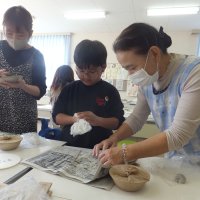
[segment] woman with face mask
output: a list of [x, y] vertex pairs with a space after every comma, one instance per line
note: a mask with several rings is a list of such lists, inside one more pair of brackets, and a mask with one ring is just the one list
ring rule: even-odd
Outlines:
[[[162, 26], [158, 32], [154, 27], [147, 24], [141, 23], [135, 23], [126, 28], [118, 37], [115, 41], [113, 47], [119, 62], [129, 73], [130, 79], [132, 83], [139, 86], [137, 99], [137, 103], [133, 112], [116, 132], [108, 139], [103, 141], [95, 146], [92, 153], [98, 157], [104, 166], [108, 166], [146, 157], [156, 156], [165, 153], [168, 158], [181, 158], [185, 161], [196, 163], [200, 161], [200, 108], [199, 104], [200, 94], [200, 58], [193, 56], [180, 55], [167, 53], [167, 49], [172, 43], [171, 38], [164, 32]], [[117, 142], [134, 134], [140, 130], [146, 121], [151, 111], [156, 124], [160, 130], [159, 133], [143, 141], [128, 145], [122, 145], [122, 147], [115, 147]]]
[[43, 56], [38, 50], [28, 44], [28, 42], [32, 34], [32, 16], [26, 9], [21, 6], [15, 6], [10, 8], [5, 12], [3, 20], [3, 32], [6, 40], [0, 41], [0, 79], [1, 77], [0, 86], [0, 131], [9, 133], [20, 134], [28, 132], [37, 132], [37, 100], [41, 98], [46, 93], [45, 72], [45, 66]]

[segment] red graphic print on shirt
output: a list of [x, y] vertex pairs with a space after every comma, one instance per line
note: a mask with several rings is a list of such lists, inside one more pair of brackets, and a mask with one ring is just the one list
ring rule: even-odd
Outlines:
[[109, 97], [107, 96], [104, 98], [98, 97], [96, 98], [96, 102], [98, 106], [105, 106], [106, 102], [107, 102], [109, 101]]
[[100, 106], [104, 106], [105, 104], [105, 99], [103, 98], [97, 97], [96, 100], [97, 105]]

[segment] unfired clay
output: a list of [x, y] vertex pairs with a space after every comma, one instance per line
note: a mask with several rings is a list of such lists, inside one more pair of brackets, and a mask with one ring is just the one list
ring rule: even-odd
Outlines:
[[150, 174], [142, 168], [138, 166], [130, 165], [116, 165], [110, 168], [109, 173], [113, 180], [116, 185], [121, 189], [127, 191], [136, 191], [142, 188], [146, 182], [150, 180]]

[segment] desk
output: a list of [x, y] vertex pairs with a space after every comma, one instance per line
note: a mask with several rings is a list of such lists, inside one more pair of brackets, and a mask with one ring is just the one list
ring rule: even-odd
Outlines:
[[[8, 153], [15, 154], [19, 156], [20, 156], [21, 160], [31, 157], [35, 156], [44, 152], [54, 147], [63, 145], [66, 142], [59, 141], [49, 140], [41, 138], [41, 140], [42, 140], [46, 141], [37, 147], [31, 148], [25, 148], [23, 147], [23, 143], [21, 143], [17, 149], [10, 151], [1, 151], [0, 149], [0, 156], [1, 154], [2, 153]], [[13, 176], [27, 167], [27, 166], [19, 164], [16, 165], [10, 168], [6, 169], [0, 169], [0, 182], [5, 182], [5, 181]]]
[[[176, 199], [185, 200], [199, 200], [200, 196], [199, 184], [200, 176], [200, 167], [196, 167], [190, 166], [185, 173], [187, 180], [187, 184], [178, 184], [174, 182], [171, 178], [176, 172], [176, 170], [172, 171], [168, 170], [168, 168], [162, 168], [162, 166], [166, 166], [166, 159], [158, 157], [153, 157], [151, 158], [139, 159], [138, 162], [140, 165], [150, 172], [151, 176], [150, 180], [143, 189], [137, 192], [125, 192], [121, 190], [114, 186], [111, 191], [108, 191], [101, 189], [96, 188], [83, 184], [58, 176], [54, 175], [35, 169], [30, 171], [20, 179], [18, 181], [27, 177], [34, 177], [38, 181], [48, 181], [53, 183], [52, 188], [53, 196], [50, 198], [53, 200], [60, 200], [62, 199], [67, 200], [71, 199], [72, 200], [148, 200], [178, 200]], [[63, 144], [63, 142], [47, 140], [47, 145], [44, 145], [37, 148], [27, 149], [21, 147], [11, 152], [19, 155], [23, 159], [34, 156], [47, 150], [53, 147], [58, 146]], [[8, 178], [12, 176], [25, 167], [24, 165], [19, 164], [9, 169], [0, 170], [0, 181], [4, 181]], [[173, 161], [169, 162], [173, 164]], [[175, 169], [176, 167], [175, 163], [174, 165]]]
[[[40, 171], [36, 169], [34, 169], [21, 178], [32, 177], [39, 181], [46, 181], [53, 182], [52, 189], [53, 193], [52, 200], [57, 200], [62, 199], [69, 200], [67, 199], [76, 200], [148, 200], [175, 200], [179, 199], [184, 200], [199, 200], [200, 194], [199, 186], [200, 174], [194, 174], [187, 178], [188, 182], [185, 184], [178, 184], [172, 181], [164, 180], [164, 177], [160, 176], [162, 173], [158, 175], [151, 173], [151, 177], [150, 182], [146, 183], [145, 187], [141, 190], [137, 192], [125, 192], [121, 190], [114, 186], [111, 191], [107, 191], [102, 189], [95, 188], [90, 186], [73, 181], [64, 178], [59, 176], [57, 176]], [[160, 158], [154, 157], [155, 158], [140, 159], [139, 162], [144, 168], [147, 164], [155, 162], [162, 163], [163, 160], [165, 160], [164, 158]]]
[[[151, 177], [150, 181], [146, 184], [144, 188], [137, 192], [125, 192], [121, 190], [114, 186], [111, 191], [108, 191], [101, 189], [96, 188], [83, 184], [58, 176], [54, 175], [35, 169], [31, 170], [31, 171], [21, 178], [22, 179], [29, 177], [34, 177], [38, 181], [45, 181], [53, 183], [51, 189], [53, 193], [51, 199], [52, 200], [61, 200], [59, 199], [69, 200], [129, 200], [175, 200], [179, 199], [184, 200], [199, 200], [200, 193], [199, 186], [200, 174], [198, 170], [192, 170], [189, 171], [198, 173], [192, 173], [190, 177], [187, 173], [187, 184], [178, 184], [169, 179], [165, 180], [167, 174], [168, 176], [168, 172], [164, 172], [164, 177], [162, 176], [162, 172], [156, 173], [151, 172], [150, 168]], [[153, 158], [140, 159], [138, 162], [145, 168], [145, 165], [152, 163], [156, 161], [160, 163], [165, 159], [155, 157]]]

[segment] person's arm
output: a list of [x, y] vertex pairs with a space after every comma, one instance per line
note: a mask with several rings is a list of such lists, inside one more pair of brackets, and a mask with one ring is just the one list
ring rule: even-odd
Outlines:
[[134, 134], [133, 130], [130, 128], [128, 124], [124, 123], [123, 123], [117, 131], [112, 135], [109, 137], [112, 138], [114, 141], [118, 142], [129, 137]]
[[34, 96], [38, 101], [46, 92], [46, 87], [47, 89], [46, 82], [46, 72], [44, 59], [42, 54], [37, 50], [36, 51], [35, 55], [34, 53], [33, 63], [32, 80], [32, 85], [26, 85], [23, 90], [30, 94]]
[[21, 80], [20, 80], [14, 83], [9, 82], [5, 81], [1, 83], [1, 86], [7, 89], [12, 88], [18, 88], [31, 95], [37, 97], [40, 95], [40, 91], [38, 87], [33, 85], [26, 84], [26, 83], [23, 79]]
[[55, 120], [56, 124], [63, 126], [68, 125], [75, 123], [77, 119], [76, 118], [75, 116], [71, 116], [61, 113], [60, 113], [56, 115]]
[[35, 97], [39, 97], [40, 95], [40, 90], [38, 86], [30, 85], [29, 85], [24, 82], [24, 84], [22, 84], [18, 87], [21, 89], [25, 92]]
[[[0, 78], [5, 76], [10, 72], [8, 72], [4, 69], [0, 69]], [[7, 86], [6, 87], [6, 83], [2, 78], [0, 81], [0, 87], [2, 87], [6, 88]]]
[[[161, 133], [143, 141], [128, 145], [127, 145], [126, 149], [126, 153], [125, 155], [126, 161], [130, 161], [146, 157], [150, 157], [162, 154], [168, 152], [168, 146], [167, 141], [166, 134]], [[122, 147], [115, 147], [111, 148], [101, 152], [98, 157], [100, 161], [105, 167], [109, 167], [116, 164], [124, 163], [123, 155], [122, 151]]]
[[[199, 104], [200, 94], [200, 81], [199, 77], [200, 73], [200, 66], [193, 70], [188, 77], [183, 88], [176, 111], [172, 125], [167, 130], [149, 138], [145, 140], [131, 145], [127, 145], [126, 157], [128, 161], [146, 157], [155, 156], [168, 152], [168, 151], [177, 150], [181, 148], [188, 143], [195, 133], [200, 124], [200, 108]], [[123, 161], [122, 156], [117, 156], [122, 154], [122, 148], [116, 147], [107, 150], [101, 153], [99, 157], [101, 161], [105, 166], [109, 166], [115, 164], [122, 163]]]
[[113, 130], [117, 128], [119, 123], [119, 120], [118, 119], [114, 117], [110, 118], [106, 118], [98, 117], [97, 124], [95, 125], [100, 126], [107, 129]]
[[168, 146], [167, 138], [165, 133], [161, 132], [161, 133], [155, 135], [151, 137], [140, 142], [138, 142], [132, 145], [127, 145], [127, 159], [128, 161], [135, 160], [140, 158], [156, 156], [160, 155], [169, 151]]
[[52, 115], [53, 119], [54, 122], [58, 125], [63, 125], [61, 126], [72, 124], [76, 121], [76, 117], [75, 116], [71, 116], [68, 114], [67, 103], [69, 102], [68, 99], [68, 95], [69, 91], [68, 90], [68, 86], [65, 87], [65, 88], [61, 90], [60, 94], [53, 107]]
[[181, 148], [186, 144], [187, 144], [192, 137], [193, 137], [196, 132], [196, 131], [200, 124], [200, 108], [199, 104], [200, 96], [200, 78], [199, 80], [200, 72], [200, 65], [194, 69], [189, 75], [183, 87], [183, 89], [174, 118], [172, 125], [166, 130], [165, 130], [168, 142], [169, 149], [170, 151], [175, 150]]
[[98, 126], [108, 129], [112, 130], [117, 128], [119, 123], [119, 120], [117, 118], [113, 117], [109, 117], [105, 118], [106, 117], [100, 117], [94, 114], [94, 113], [90, 111], [86, 111], [84, 112], [80, 112], [76, 113], [76, 117], [79, 119], [83, 119], [87, 121], [90, 125], [94, 126]]
[[93, 126], [97, 126], [112, 130], [116, 130], [122, 123], [124, 120], [123, 114], [124, 116], [123, 106], [119, 93], [116, 88], [112, 87], [109, 86], [109, 92], [108, 90], [109, 95], [109, 99], [106, 100], [105, 105], [104, 117], [96, 115], [96, 114], [90, 111], [88, 111], [76, 113], [78, 118], [83, 119], [84, 119], [88, 122]]
[[28, 84], [24, 81], [26, 80], [21, 79], [17, 82], [15, 83], [7, 82], [5, 81], [3, 86], [8, 89], [11, 88], [17, 88], [21, 89], [25, 92], [33, 96], [37, 99], [40, 99], [46, 92], [46, 85], [45, 80], [46, 82], [45, 71], [45, 66], [43, 56], [37, 51], [36, 51], [33, 58], [32, 69], [32, 84]]
[[108, 138], [109, 139], [104, 140], [100, 143], [94, 146], [93, 151], [93, 155], [98, 156], [100, 150], [104, 150], [110, 147], [116, 146], [117, 142], [121, 140], [129, 137], [134, 134], [141, 129], [146, 120], [147, 119], [150, 112], [150, 110], [147, 102], [142, 92], [138, 90], [137, 103], [133, 111], [130, 115], [115, 133]]

